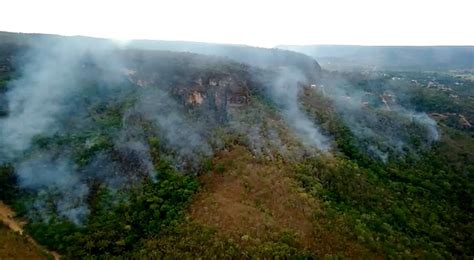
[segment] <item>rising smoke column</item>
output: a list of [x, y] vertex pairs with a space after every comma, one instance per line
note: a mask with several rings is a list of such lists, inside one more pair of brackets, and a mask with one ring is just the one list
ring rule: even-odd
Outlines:
[[[112, 55], [114, 49], [107, 43], [100, 43], [84, 40], [55, 38], [42, 38], [30, 46], [25, 55], [21, 58], [20, 77], [10, 83], [6, 97], [8, 101], [8, 116], [0, 119], [0, 162], [14, 162], [15, 169], [21, 187], [37, 191], [37, 194], [56, 194], [55, 205], [59, 215], [67, 218], [76, 223], [80, 223], [88, 213], [85, 201], [88, 193], [88, 188], [85, 182], [78, 174], [78, 167], [71, 161], [69, 151], [36, 151], [26, 157], [25, 154], [31, 147], [33, 139], [38, 136], [51, 136], [64, 130], [66, 126], [61, 123], [63, 119], [70, 117], [77, 108], [74, 101], [75, 96], [81, 93], [85, 86], [81, 83], [88, 65], [93, 64], [96, 70], [103, 72], [101, 77], [103, 81], [110, 81], [111, 84], [104, 84], [105, 87], [113, 86], [117, 79], [117, 73], [121, 67], [121, 62]], [[35, 209], [41, 213], [45, 210], [45, 201], [39, 196], [35, 204]]]
[[110, 45], [77, 40], [68, 40], [60, 38], [53, 38], [40, 40], [31, 46], [22, 59], [21, 77], [9, 83], [9, 90], [6, 95], [9, 105], [8, 109], [9, 113], [7, 117], [0, 119], [0, 145], [0, 149], [2, 156], [9, 158], [17, 156], [30, 147], [32, 137], [40, 134], [49, 136], [60, 130], [59, 119], [68, 116], [65, 112], [74, 111], [74, 105], [70, 101], [73, 95], [81, 91], [83, 87], [80, 82], [86, 61], [95, 64], [98, 68], [108, 72], [101, 76], [105, 79], [113, 79], [114, 72], [118, 70], [121, 65], [120, 60], [114, 59], [115, 55], [110, 55], [112, 50]]
[[[85, 218], [89, 212], [86, 202], [89, 189], [87, 185], [82, 181], [76, 173], [76, 166], [74, 166], [69, 158], [61, 156], [54, 156], [50, 154], [41, 154], [27, 160], [23, 161], [16, 165], [16, 169], [18, 173], [19, 183], [22, 187], [38, 191], [39, 196], [43, 193], [56, 194], [55, 205], [55, 210], [61, 216], [67, 218], [75, 223], [81, 223]], [[34, 207], [35, 211], [39, 213], [40, 217], [45, 217], [50, 209], [46, 200], [40, 197], [35, 200]]]
[[[415, 150], [415, 148], [411, 143], [410, 133], [407, 128], [410, 124], [420, 127], [420, 131], [412, 134], [423, 136], [423, 143], [424, 147], [428, 147], [440, 137], [436, 122], [425, 113], [411, 110], [401, 106], [395, 102], [389, 105], [385, 96], [363, 91], [352, 85], [345, 78], [332, 74], [323, 78], [324, 91], [323, 95], [331, 100], [345, 124], [359, 141], [366, 144], [367, 152], [373, 156], [378, 158], [384, 162], [388, 161], [389, 151], [394, 151], [399, 154], [405, 154], [407, 150]], [[374, 105], [371, 98], [379, 101], [380, 105]], [[378, 88], [383, 89], [384, 85]]]
[[271, 85], [267, 90], [272, 100], [280, 109], [283, 117], [290, 127], [306, 146], [314, 147], [326, 153], [330, 149], [329, 138], [323, 135], [320, 130], [301, 110], [298, 98], [298, 93], [300, 90], [300, 84], [306, 83], [306, 80], [302, 73], [296, 70], [286, 68], [280, 70], [278, 75]]
[[198, 123], [188, 119], [175, 100], [167, 93], [157, 87], [145, 89], [139, 96], [133, 111], [143, 116], [157, 127], [159, 131], [157, 134], [163, 138], [168, 149], [175, 151], [177, 157], [173, 159], [180, 164], [175, 166], [180, 169], [189, 167], [194, 168], [199, 164], [202, 157], [207, 157], [212, 155], [212, 149], [204, 133], [207, 129]]

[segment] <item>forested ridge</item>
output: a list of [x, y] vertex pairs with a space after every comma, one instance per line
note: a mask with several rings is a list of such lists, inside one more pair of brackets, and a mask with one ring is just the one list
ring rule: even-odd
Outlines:
[[[470, 125], [474, 120], [474, 81], [469, 71], [357, 71], [345, 72], [321, 70], [317, 62], [304, 55], [265, 50], [256, 65], [249, 60], [236, 60], [233, 55], [207, 55], [153, 49], [163, 43], [142, 50], [139, 45], [118, 49], [105, 40], [1, 33], [0, 41], [0, 199], [12, 207], [19, 218], [27, 221], [25, 229], [38, 243], [68, 258], [157, 257], [183, 258], [200, 257], [272, 258], [281, 257], [321, 258], [326, 256], [358, 258], [395, 257], [448, 258], [473, 256], [474, 190], [474, 128]], [[291, 62], [285, 63], [285, 55], [291, 56]], [[266, 66], [277, 60], [279, 66]]]

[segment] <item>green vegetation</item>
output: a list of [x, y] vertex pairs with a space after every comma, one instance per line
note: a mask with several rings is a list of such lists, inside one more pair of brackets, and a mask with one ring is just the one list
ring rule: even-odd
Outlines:
[[18, 194], [17, 177], [14, 173], [14, 168], [10, 165], [4, 164], [6, 165], [0, 165], [0, 200], [5, 202], [10, 203], [14, 201], [16, 195]]
[[124, 255], [129, 255], [134, 251], [138, 252], [148, 238], [159, 235], [166, 229], [177, 225], [182, 217], [182, 211], [189, 201], [192, 194], [198, 189], [198, 183], [194, 178], [179, 174], [167, 165], [160, 165], [155, 181], [148, 180], [124, 194], [115, 194], [99, 187], [91, 200], [91, 213], [85, 226], [77, 226], [65, 219], [53, 218], [48, 221], [31, 223], [27, 228], [30, 234], [42, 244], [72, 257], [101, 256], [106, 257]]
[[[354, 237], [374, 250], [393, 256], [449, 257], [453, 255], [464, 256], [473, 255], [472, 246], [472, 225], [474, 221], [473, 209], [474, 187], [472, 178], [474, 166], [474, 140], [471, 129], [462, 129], [456, 124], [440, 120], [439, 125], [442, 138], [428, 150], [422, 149], [416, 153], [410, 152], [401, 158], [390, 157], [386, 164], [368, 156], [360, 143], [338, 116], [331, 113], [330, 109], [325, 110], [310, 105], [327, 102], [319, 96], [303, 98], [309, 112], [336, 138], [335, 142], [341, 153], [334, 157], [316, 157], [308, 159], [295, 165], [296, 178], [308, 193], [325, 201], [328, 217], [343, 216]], [[411, 89], [404, 92], [420, 111], [437, 112], [465, 113], [466, 117], [473, 117], [469, 102], [446, 97], [445, 92], [422, 86], [407, 86]], [[365, 89], [380, 92], [401, 86], [389, 84], [382, 78], [366, 80], [355, 74], [357, 86]], [[403, 128], [412, 137], [416, 137], [417, 133], [413, 126], [408, 125]], [[399, 73], [395, 75], [411, 79], [405, 74]], [[411, 138], [411, 143], [416, 143], [416, 139]], [[381, 85], [381, 89], [372, 89]], [[318, 98], [316, 102], [310, 98]], [[335, 229], [345, 229], [340, 226]]]
[[323, 199], [329, 210], [327, 214], [344, 215], [355, 237], [374, 249], [395, 256], [407, 256], [411, 255], [439, 257], [447, 257], [453, 253], [457, 255], [472, 254], [469, 238], [472, 231], [469, 227], [473, 221], [472, 210], [473, 186], [470, 177], [461, 175], [450, 165], [442, 164], [439, 155], [431, 154], [421, 159], [412, 159], [413, 162], [381, 164], [373, 160], [369, 167], [361, 167], [355, 162], [342, 158], [329, 159], [319, 158], [309, 159], [296, 165], [296, 177], [307, 191], [314, 196]]
[[[324, 202], [324, 212], [316, 218], [328, 219], [326, 228], [337, 234], [343, 234], [349, 230], [353, 240], [366, 246], [372, 251], [396, 257], [409, 256], [432, 257], [466, 256], [472, 255], [473, 191], [474, 158], [472, 154], [474, 142], [468, 130], [458, 130], [442, 125], [443, 139], [430, 150], [416, 156], [408, 155], [401, 159], [392, 159], [385, 164], [368, 156], [342, 120], [332, 112], [330, 103], [322, 104], [326, 109], [311, 106], [311, 100], [306, 100], [309, 114], [313, 115], [335, 139], [339, 154], [334, 157], [318, 156], [295, 162], [293, 176], [309, 195]], [[72, 257], [150, 256], [161, 257], [167, 256], [180, 257], [210, 256], [231, 257], [262, 256], [300, 256], [303, 249], [283, 236], [281, 242], [267, 242], [257, 247], [242, 247], [241, 243], [218, 236], [216, 230], [193, 222], [185, 216], [185, 210], [198, 190], [199, 182], [197, 178], [179, 173], [167, 162], [165, 152], [158, 137], [151, 134], [147, 139], [156, 170], [156, 180], [148, 179], [133, 187], [118, 191], [113, 191], [96, 182], [89, 197], [90, 216], [82, 226], [74, 224], [63, 218], [53, 215], [48, 221], [32, 221], [26, 229], [39, 243]], [[86, 166], [97, 152], [114, 150], [113, 138], [121, 126], [122, 110], [113, 105], [104, 109], [92, 109], [97, 127], [85, 132], [35, 138], [35, 149], [58, 149], [71, 146], [73, 157], [78, 166]], [[260, 122], [272, 114], [271, 103], [257, 102], [239, 114], [244, 122]], [[17, 192], [12, 168], [6, 165], [0, 169], [5, 201], [11, 200]], [[202, 170], [222, 175], [234, 166], [204, 159]], [[229, 143], [228, 149], [232, 149], [232, 143], [246, 144], [245, 136], [233, 136], [232, 131], [223, 131], [222, 136]], [[146, 128], [150, 127], [146, 121], [138, 121]], [[415, 92], [424, 97], [425, 92]], [[331, 226], [332, 220], [339, 225]], [[260, 109], [252, 110], [253, 105]]]
[[[69, 258], [291, 258], [322, 258], [326, 256], [364, 258], [381, 256], [397, 258], [411, 257], [432, 258], [472, 257], [474, 253], [474, 140], [473, 129], [460, 119], [474, 122], [473, 81], [468, 77], [449, 72], [375, 72], [370, 74], [359, 72], [324, 72], [325, 77], [343, 78], [354, 89], [371, 95], [355, 120], [361, 124], [375, 123], [376, 137], [357, 135], [349, 121], [340, 112], [331, 99], [309, 87], [300, 93], [301, 108], [332, 142], [331, 154], [317, 153], [306, 147], [295, 136], [262, 86], [271, 83], [275, 73], [218, 58], [182, 53], [127, 50], [120, 54], [133, 60], [132, 69], [138, 70], [123, 79], [113, 88], [100, 88], [101, 81], [95, 67], [84, 70], [79, 83], [86, 86], [70, 97], [73, 110], [57, 118], [59, 128], [34, 136], [31, 147], [17, 159], [0, 165], [0, 200], [11, 205], [20, 216], [28, 220], [26, 231], [40, 244]], [[68, 158], [76, 176], [89, 189], [84, 204], [88, 211], [85, 219], [75, 222], [60, 214], [57, 191], [53, 188], [22, 188], [15, 167], [25, 159], [36, 158], [43, 154], [51, 155], [52, 160]], [[150, 119], [161, 114], [151, 109], [145, 111], [149, 117], [137, 112], [140, 95], [161, 86], [171, 101], [164, 106], [179, 104], [178, 113], [183, 119], [180, 128], [165, 132], [167, 125], [156, 124]], [[421, 113], [436, 114], [441, 140], [425, 145], [424, 130], [411, 120], [383, 107], [379, 97], [386, 92], [397, 93], [396, 104]], [[195, 138], [190, 138], [178, 152], [167, 137], [184, 138], [177, 134], [195, 128], [202, 132], [213, 152], [212, 156], [200, 152], [190, 155]], [[0, 74], [0, 102], [5, 96], [7, 83], [13, 76], [13, 69], [9, 67]], [[391, 148], [384, 139], [395, 132], [407, 146], [399, 149]], [[292, 64], [311, 74], [317, 63], [297, 60], [298, 54]], [[10, 47], [0, 48], [0, 65], [9, 65]], [[178, 120], [171, 108], [163, 113], [167, 124]], [[385, 161], [370, 153], [371, 146], [387, 154]], [[7, 106], [0, 104], [0, 116], [8, 116]], [[199, 105], [187, 100], [197, 96], [203, 99]], [[231, 97], [245, 102], [226, 103]], [[109, 185], [117, 176], [120, 184]], [[277, 59], [278, 64], [286, 59], [287, 54]]]

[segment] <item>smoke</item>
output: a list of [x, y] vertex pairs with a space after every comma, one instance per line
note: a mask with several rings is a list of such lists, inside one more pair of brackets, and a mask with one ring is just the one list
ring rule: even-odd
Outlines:
[[134, 111], [140, 114], [152, 122], [157, 127], [159, 131], [158, 135], [164, 140], [167, 148], [176, 152], [176, 157], [174, 161], [178, 162], [177, 169], [192, 168], [197, 166], [200, 158], [206, 157], [212, 155], [212, 149], [205, 135], [205, 127], [194, 121], [188, 119], [175, 100], [166, 92], [158, 88], [150, 88], [145, 90], [141, 93], [135, 106]]
[[168, 41], [158, 41], [136, 40], [128, 43], [127, 48], [133, 48], [159, 50], [165, 50], [179, 52], [189, 52], [206, 55], [224, 57], [238, 62], [251, 65], [259, 68], [272, 70], [281, 67], [292, 67], [298, 69], [307, 78], [311, 80], [315, 78], [316, 73], [320, 73], [321, 69], [318, 63], [312, 58], [301, 53], [285, 50], [272, 48], [272, 49], [254, 47], [242, 45], [235, 45], [217, 44], [190, 42]]
[[[81, 223], [85, 218], [89, 212], [86, 203], [87, 195], [89, 190], [87, 185], [80, 180], [76, 173], [76, 169], [69, 159], [61, 157], [55, 159], [51, 154], [42, 154], [22, 162], [15, 167], [19, 178], [19, 182], [22, 187], [38, 191], [38, 194], [45, 193], [56, 193], [58, 195], [54, 202], [54, 209], [59, 215], [67, 218], [76, 223]], [[39, 212], [41, 217], [47, 216], [46, 211], [50, 210], [46, 200], [37, 197], [34, 208]]]
[[362, 91], [343, 78], [333, 74], [323, 78], [323, 95], [331, 99], [338, 113], [354, 135], [365, 148], [369, 154], [385, 162], [388, 160], [390, 152], [395, 152], [399, 154], [404, 154], [408, 151], [415, 151], [417, 148], [411, 143], [413, 137], [420, 137], [422, 140], [422, 148], [430, 147], [431, 143], [438, 140], [440, 136], [436, 122], [423, 112], [416, 112], [401, 106], [398, 102], [398, 96], [394, 93], [386, 89], [386, 86], [379, 86], [378, 90], [372, 92]]
[[280, 109], [283, 117], [290, 127], [302, 141], [304, 145], [314, 147], [326, 153], [330, 147], [329, 142], [329, 138], [323, 135], [320, 130], [301, 110], [298, 100], [298, 93], [300, 90], [300, 84], [304, 84], [307, 80], [299, 71], [286, 68], [281, 70], [270, 88], [267, 89], [272, 100]]
[[[118, 68], [119, 61], [109, 58], [111, 49], [104, 45], [98, 45], [68, 40], [54, 39], [46, 40], [40, 40], [29, 49], [23, 58], [24, 66], [20, 69], [22, 77], [11, 82], [6, 95], [8, 102], [8, 117], [0, 119], [0, 154], [7, 158], [16, 157], [24, 151], [29, 148], [33, 137], [40, 134], [51, 136], [60, 129], [59, 120], [68, 111], [76, 109], [70, 101], [73, 95], [81, 90], [80, 81], [85, 70], [86, 62], [95, 64], [98, 69], [109, 71]], [[103, 74], [104, 79], [112, 79], [111, 75]]]
[[38, 195], [34, 208], [40, 212], [44, 212], [48, 204], [43, 195], [47, 193], [54, 194], [54, 210], [59, 215], [67, 218], [76, 223], [80, 223], [88, 213], [86, 199], [88, 192], [88, 187], [85, 181], [79, 177], [78, 168], [69, 157], [70, 152], [66, 150], [60, 152], [61, 156], [57, 155], [58, 151], [42, 151], [31, 157], [24, 157], [25, 153], [31, 148], [33, 139], [38, 136], [50, 137], [69, 128], [65, 122], [75, 113], [84, 109], [77, 106], [77, 96], [81, 94], [93, 77], [98, 77], [102, 81], [110, 84], [100, 84], [99, 88], [108, 88], [120, 81], [120, 77], [117, 73], [122, 66], [116, 55], [111, 55], [114, 50], [111, 46], [105, 43], [98, 44], [88, 41], [57, 38], [46, 39], [42, 38], [32, 45], [21, 59], [20, 78], [10, 82], [6, 96], [8, 103], [8, 115], [0, 119], [0, 161], [10, 161], [15, 162], [15, 167], [21, 187], [36, 191]]
[[144, 173], [154, 180], [155, 177], [154, 172], [154, 168], [150, 152], [150, 149], [146, 140], [146, 134], [144, 130], [139, 121], [140, 119], [139, 117], [135, 116], [131, 110], [124, 113], [122, 127], [119, 136], [116, 141], [114, 146], [120, 153], [126, 155], [124, 156], [128, 158], [132, 158], [136, 161], [138, 165], [133, 165], [137, 167], [135, 167], [134, 172]]
[[255, 157], [260, 158], [264, 158], [268, 160], [274, 160], [277, 154], [285, 156], [289, 156], [288, 148], [286, 143], [282, 141], [282, 138], [275, 128], [263, 123], [249, 123], [242, 120], [233, 120], [229, 126], [232, 131], [244, 137], [244, 141], [246, 145], [250, 150]]
[[438, 141], [440, 137], [440, 134], [438, 130], [436, 121], [434, 120], [425, 113], [421, 113], [417, 112], [407, 111], [408, 115], [410, 113], [413, 120], [419, 124], [424, 126], [427, 130], [428, 131], [427, 135], [428, 139], [430, 142], [434, 141]]

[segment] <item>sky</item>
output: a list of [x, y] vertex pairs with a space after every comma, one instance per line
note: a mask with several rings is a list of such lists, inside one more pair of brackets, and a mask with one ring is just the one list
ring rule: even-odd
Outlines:
[[370, 45], [474, 45], [474, 0], [330, 0], [292, 0], [288, 1], [228, 0], [171, 0], [167, 1], [151, 0], [82, 0], [78, 1], [66, 0], [0, 0], [2, 11], [0, 17], [0, 31], [46, 33], [66, 35], [79, 35], [112, 38], [123, 41], [135, 39], [179, 40], [222, 43], [243, 44], [264, 47], [273, 47], [280, 44], [347, 44]]

